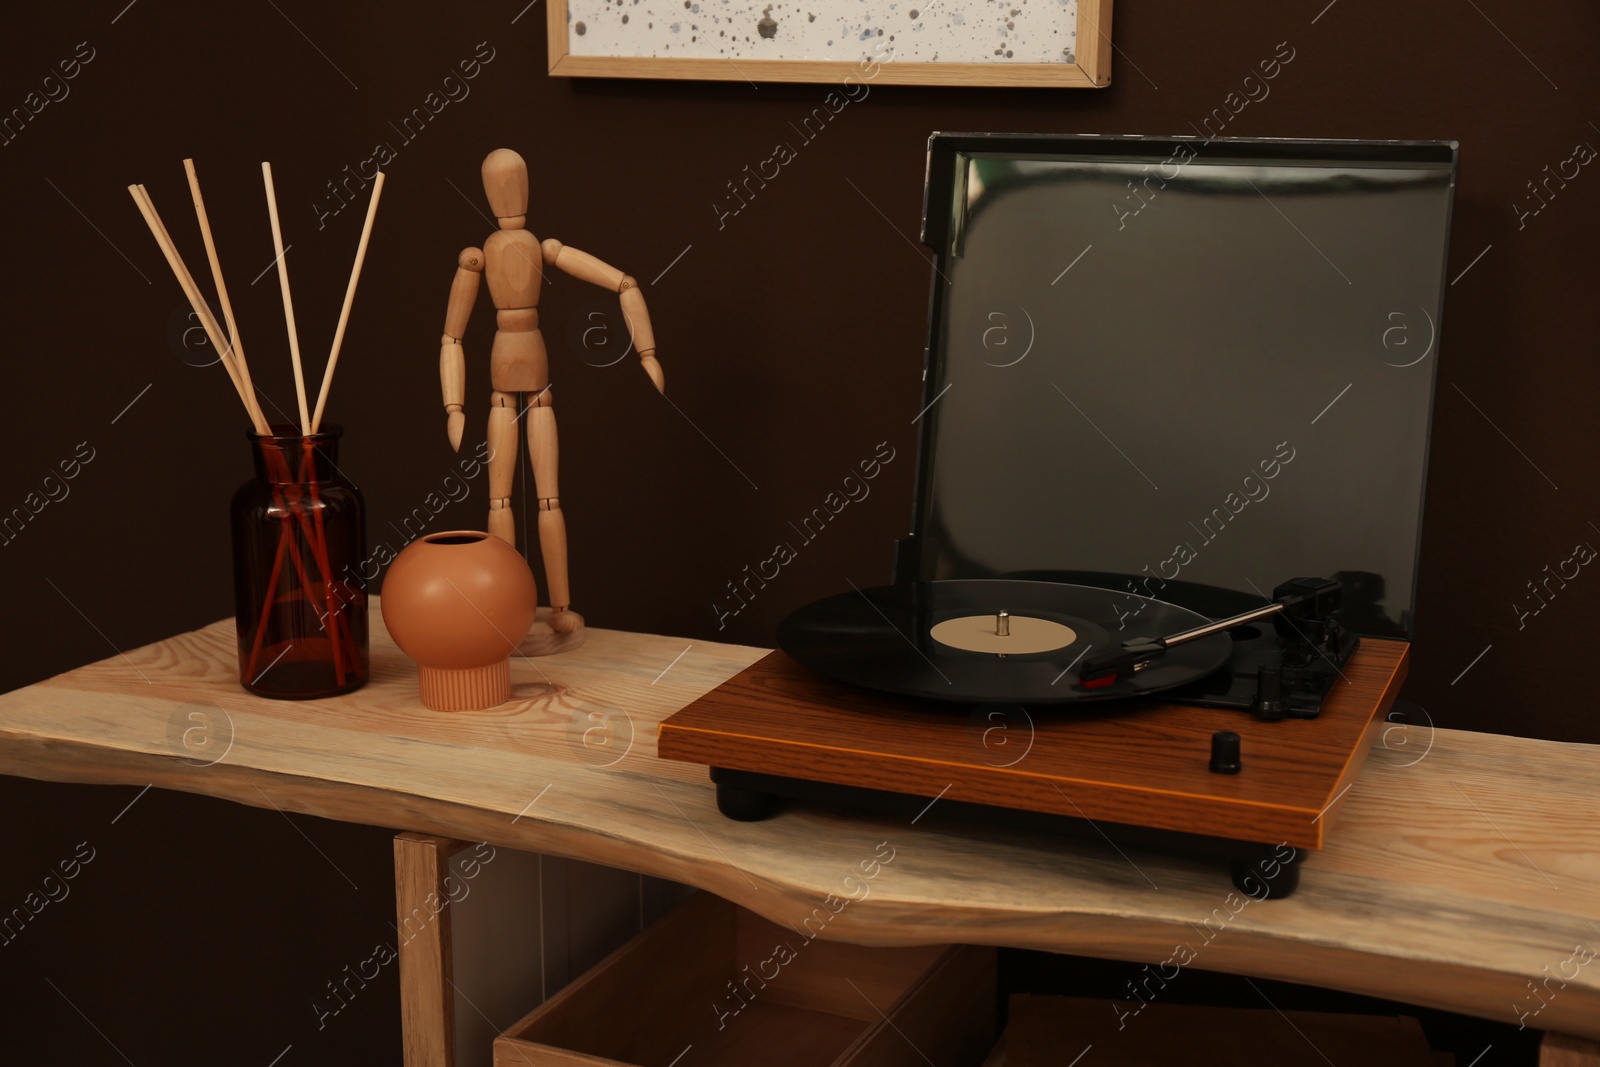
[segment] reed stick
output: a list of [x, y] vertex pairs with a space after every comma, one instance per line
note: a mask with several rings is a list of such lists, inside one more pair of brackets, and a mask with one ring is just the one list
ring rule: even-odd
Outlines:
[[316, 541], [311, 544], [312, 552], [324, 575], [324, 602], [326, 609], [323, 626], [329, 636], [338, 684], [344, 685], [344, 667], [339, 641], [343, 603], [338, 609], [334, 608], [334, 578], [327, 546], [328, 544], [323, 517], [323, 511], [313, 459], [313, 446], [309, 438], [302, 437], [303, 453], [302, 467], [314, 505], [312, 512], [316, 533]]
[[276, 255], [276, 262], [285, 314], [298, 406], [301, 434], [306, 436], [310, 430], [310, 422], [305, 385], [286, 262], [285, 253], [270, 162], [263, 161], [262, 168], [271, 229]]
[[381, 169], [376, 175], [373, 191], [332, 345], [311, 423], [311, 433], [318, 432], [324, 409], [339, 356], [350, 312], [374, 223], [385, 178]]
[[251, 651], [246, 664], [244, 681], [248, 686], [256, 681], [255, 667], [266, 634], [277, 587], [291, 534], [286, 516], [283, 523], [273, 565], [265, 588], [266, 592], [263, 598], [261, 615], [257, 623]]
[[257, 433], [267, 435], [270, 431], [258, 408], [253, 408], [248, 400], [239, 371], [219, 326], [177, 250], [144, 186], [136, 184], [128, 186], [129, 192], [190, 303], [209, 339], [217, 351]]
[[226, 287], [193, 160], [186, 158], [183, 162], [190, 187], [195, 210], [221, 308], [228, 330], [231, 347], [243, 388], [245, 403], [250, 408], [253, 422], [265, 424], [265, 419], [256, 396], [240, 334]]
[[[262, 170], [285, 315], [295, 382], [302, 439], [313, 432], [309, 416], [303, 369], [288, 277], [285, 252], [270, 162], [263, 161]], [[342, 619], [335, 616], [332, 601], [333, 576], [330, 571], [326, 537], [320, 506], [311, 510], [316, 534], [308, 537], [314, 562], [322, 568], [328, 620], [324, 625], [329, 634], [338, 684], [343, 685], [344, 671], [342, 652], [338, 644]], [[313, 501], [320, 504], [315, 469], [305, 471], [310, 461], [310, 441], [302, 441], [308, 451], [303, 466]], [[302, 584], [310, 598], [311, 588], [302, 572]], [[299, 563], [297, 548], [291, 541], [290, 551]], [[300, 520], [303, 525], [306, 517], [302, 514]]]

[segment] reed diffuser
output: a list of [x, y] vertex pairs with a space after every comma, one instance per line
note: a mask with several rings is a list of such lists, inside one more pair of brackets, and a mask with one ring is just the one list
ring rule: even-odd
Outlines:
[[254, 476], [234, 494], [231, 515], [240, 684], [251, 693], [281, 699], [308, 699], [352, 691], [369, 677], [367, 603], [364, 584], [355, 575], [365, 555], [364, 500], [338, 467], [337, 452], [340, 428], [322, 420], [386, 176], [378, 173], [315, 407], [308, 402], [270, 163], [262, 168], [296, 390], [298, 422], [269, 423], [261, 409], [223, 277], [193, 161], [183, 161], [226, 332], [206, 302], [142, 184], [128, 189], [226, 370], [249, 418]]

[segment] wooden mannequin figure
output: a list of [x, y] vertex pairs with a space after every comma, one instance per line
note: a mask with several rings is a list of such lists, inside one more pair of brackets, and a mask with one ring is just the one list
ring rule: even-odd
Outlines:
[[482, 164], [482, 183], [499, 228], [479, 247], [462, 250], [450, 292], [440, 355], [441, 382], [450, 444], [459, 451], [464, 424], [465, 355], [462, 342], [483, 273], [498, 314], [490, 358], [491, 404], [488, 423], [490, 507], [487, 531], [516, 546], [511, 499], [518, 454], [517, 420], [526, 412], [528, 447], [539, 507], [538, 534], [551, 608], [549, 623], [555, 634], [576, 634], [584, 620], [570, 609], [565, 525], [559, 503], [557, 434], [546, 350], [537, 319], [543, 263], [617, 293], [632, 342], [656, 388], [664, 392], [664, 374], [655, 357], [655, 343], [644, 298], [634, 278], [592, 256], [551, 238], [541, 242], [525, 227], [530, 184], [525, 161], [514, 150], [491, 151]]

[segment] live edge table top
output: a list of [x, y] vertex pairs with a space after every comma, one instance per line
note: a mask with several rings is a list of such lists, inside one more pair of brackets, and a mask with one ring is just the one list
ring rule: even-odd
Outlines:
[[1230, 890], [1224, 861], [986, 827], [930, 826], [797, 804], [759, 824], [722, 819], [705, 768], [656, 758], [660, 721], [767, 655], [764, 649], [593, 629], [580, 649], [557, 657], [512, 660], [513, 700], [497, 708], [465, 715], [434, 713], [417, 703], [413, 668], [389, 639], [373, 601], [372, 681], [357, 693], [323, 701], [269, 702], [239, 689], [231, 619], [119, 655], [0, 697], [0, 773], [47, 780], [163, 787], [338, 819], [590, 860], [697, 885], [780, 922], [799, 924], [817, 908], [829, 917], [822, 936], [873, 944], [962, 942], [1031, 948], [1156, 963], [1187, 945], [1200, 968], [1315, 984], [1489, 1017], [1591, 1038], [1600, 1034], [1600, 897], [1600, 747], [1397, 725], [1387, 728], [1343, 799], [1338, 823], [1305, 862], [1300, 890], [1287, 900], [1251, 902]]

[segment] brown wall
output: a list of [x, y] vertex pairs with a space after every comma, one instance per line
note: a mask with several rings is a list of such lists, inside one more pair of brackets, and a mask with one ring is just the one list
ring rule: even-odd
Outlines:
[[[1584, 0], [1479, 7], [1454, 1], [1125, 2], [1116, 10], [1114, 87], [1100, 92], [876, 88], [845, 110], [738, 215], [717, 221], [725, 183], [764, 158], [826, 91], [820, 86], [549, 80], [542, 6], [492, 5], [104, 2], [11, 10], [0, 44], [0, 108], [10, 110], [86, 40], [94, 58], [0, 153], [0, 227], [8, 264], [7, 463], [0, 470], [0, 510], [19, 505], [83, 441], [95, 458], [0, 554], [7, 610], [0, 688], [13, 688], [230, 613], [225, 502], [246, 471], [244, 424], [220, 369], [185, 366], [170, 334], [185, 305], [123, 188], [146, 182], [194, 266], [200, 262], [179, 160], [197, 158], [246, 339], [266, 392], [292, 407], [282, 322], [272, 262], [257, 163], [274, 161], [308, 362], [320, 368], [363, 213], [360, 204], [317, 223], [324, 184], [389, 140], [398, 150], [329, 411], [347, 427], [345, 464], [366, 490], [375, 541], [452, 471], [435, 379], [436, 342], [455, 253], [488, 235], [476, 165], [490, 147], [515, 146], [533, 166], [532, 228], [610, 259], [647, 283], [672, 401], [656, 397], [632, 358], [605, 369], [585, 364], [570, 341], [602, 299], [558, 277], [543, 307], [555, 366], [576, 606], [596, 625], [763, 644], [784, 612], [815, 597], [887, 576], [890, 540], [907, 526], [928, 270], [914, 247], [929, 130], [1185, 133], [1284, 40], [1296, 57], [1227, 134], [1459, 139], [1463, 151], [1451, 263], [1452, 286], [1444, 327], [1411, 698], [1440, 726], [1600, 742], [1586, 686], [1599, 577], [1583, 572], [1519, 630], [1513, 600], [1582, 541], [1600, 544], [1595, 494], [1593, 241], [1600, 218], [1600, 172], [1588, 165], [1537, 215], [1517, 220], [1528, 182], [1600, 139], [1600, 8]], [[6, 780], [0, 908], [10, 909], [81, 839], [97, 847], [97, 861], [0, 956], [0, 997], [9, 1037], [69, 1063], [132, 1062], [270, 1062], [346, 1062], [367, 1042], [395, 1060], [394, 978], [387, 975], [319, 1033], [309, 1004], [326, 980], [369, 954], [391, 914], [386, 833], [153, 792], [112, 825], [137, 789], [50, 786]], [[711, 601], [882, 440], [899, 454], [872, 489], [720, 631]], [[494, 58], [409, 144], [391, 128], [483, 41]], [[491, 317], [483, 301], [469, 336], [469, 442], [482, 435]], [[434, 527], [482, 525], [483, 481]]]

